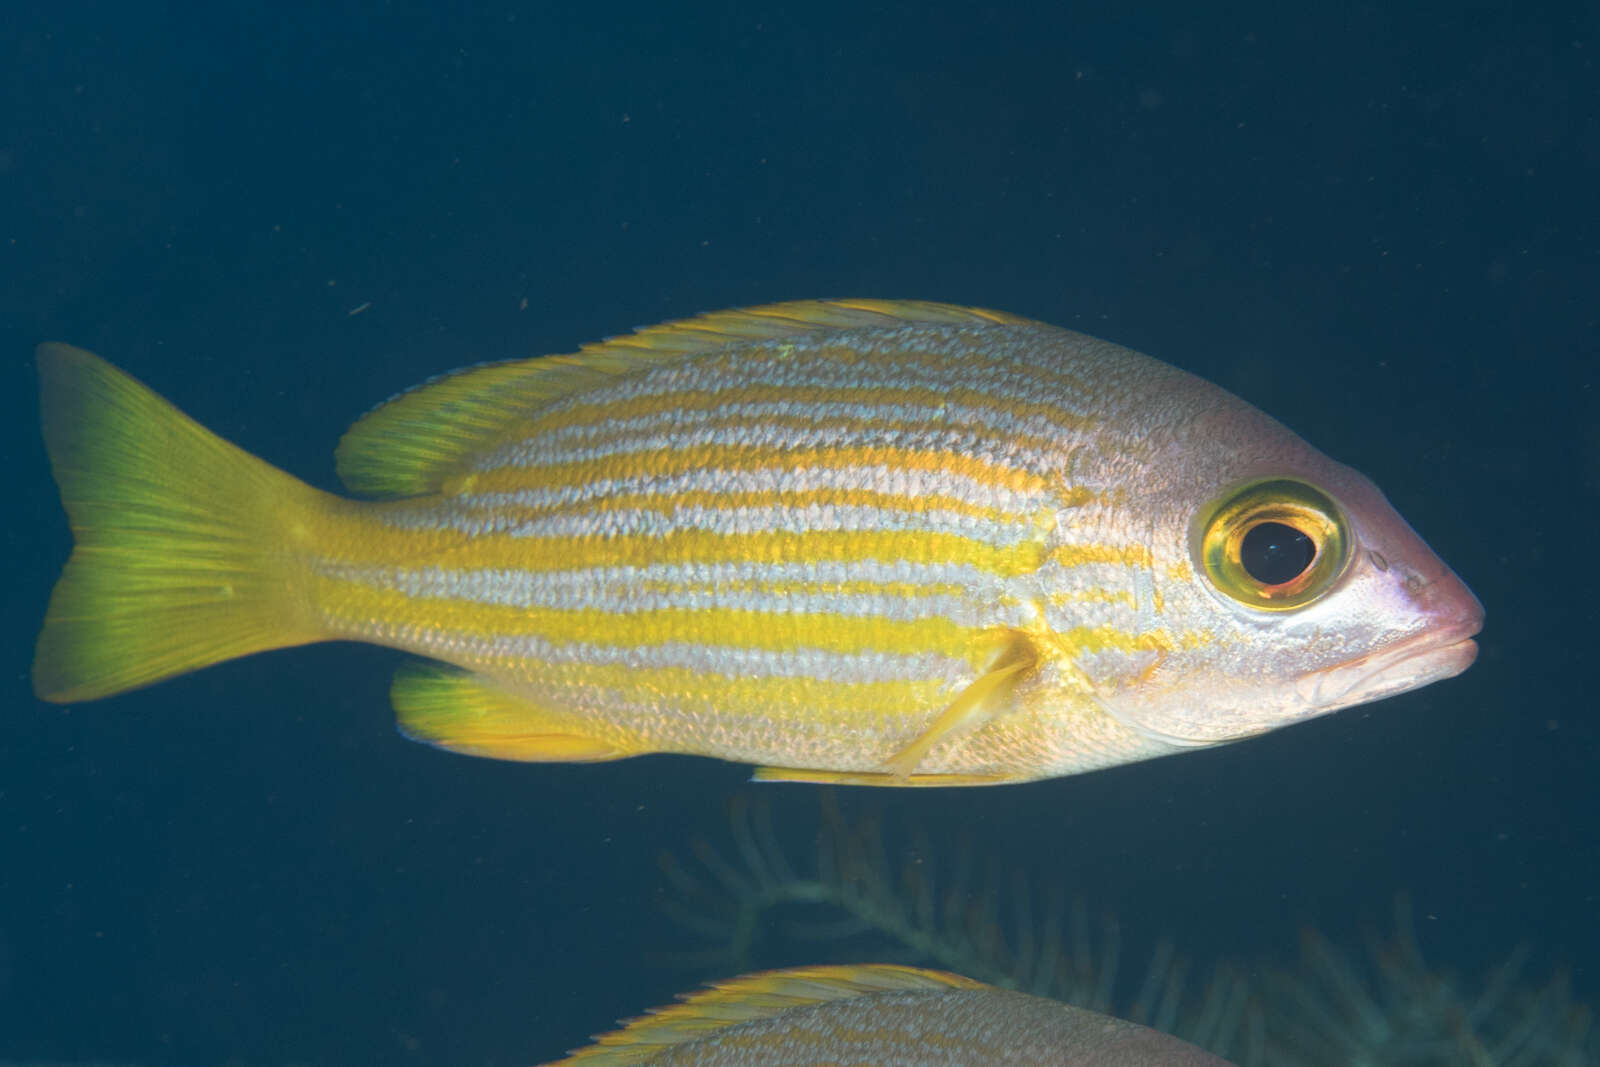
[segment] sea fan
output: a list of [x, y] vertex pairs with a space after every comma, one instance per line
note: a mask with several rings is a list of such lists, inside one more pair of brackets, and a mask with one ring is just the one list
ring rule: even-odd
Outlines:
[[1392, 936], [1370, 939], [1364, 955], [1355, 958], [1308, 930], [1295, 967], [1214, 965], [1199, 982], [1171, 942], [1159, 942], [1134, 983], [1125, 976], [1120, 926], [1112, 919], [1094, 919], [1082, 898], [1069, 901], [1058, 886], [1041, 891], [1027, 875], [978, 858], [969, 846], [940, 861], [924, 834], [914, 831], [897, 864], [876, 821], [846, 819], [826, 791], [813, 854], [798, 869], [780, 844], [767, 806], [736, 797], [731, 816], [732, 852], [725, 854], [704, 841], [695, 843], [693, 866], [664, 854], [665, 909], [676, 922], [719, 946], [694, 962], [713, 971], [736, 973], [757, 964], [816, 963], [822, 958], [910, 962], [953, 970], [995, 985], [1027, 991], [1134, 1020], [1189, 1040], [1246, 1067], [1571, 1067], [1600, 1063], [1600, 1046], [1587, 1008], [1575, 1003], [1563, 976], [1538, 986], [1520, 982], [1523, 949], [1479, 982], [1464, 982], [1426, 965], [1411, 928], [1409, 907], [1401, 900]]

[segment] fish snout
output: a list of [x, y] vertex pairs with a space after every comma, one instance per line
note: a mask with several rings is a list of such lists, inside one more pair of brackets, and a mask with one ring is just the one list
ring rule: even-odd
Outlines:
[[1460, 674], [1474, 663], [1479, 649], [1473, 637], [1481, 631], [1485, 614], [1481, 602], [1449, 567], [1425, 549], [1428, 569], [1390, 561], [1373, 552], [1367, 574], [1382, 589], [1369, 604], [1378, 606], [1374, 619], [1377, 630], [1390, 629], [1399, 636], [1381, 643], [1369, 654], [1304, 674], [1294, 684], [1298, 702], [1318, 714], [1387, 697]]
[[[1405, 567], [1404, 582], [1417, 611], [1424, 621], [1424, 632], [1430, 636], [1429, 644], [1436, 648], [1453, 647], [1459, 644], [1471, 649], [1475, 657], [1476, 645], [1471, 639], [1481, 631], [1485, 617], [1484, 606], [1459, 577], [1441, 561], [1436, 560], [1432, 576]], [[1473, 661], [1470, 657], [1461, 665], [1463, 669]]]

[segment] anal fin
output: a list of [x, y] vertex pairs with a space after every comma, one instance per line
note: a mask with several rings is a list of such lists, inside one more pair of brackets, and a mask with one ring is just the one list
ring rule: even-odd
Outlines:
[[570, 716], [553, 713], [524, 698], [507, 692], [481, 675], [438, 664], [422, 662], [405, 665], [396, 674], [390, 692], [401, 732], [411, 739], [468, 755], [521, 762], [596, 762], [626, 758], [638, 754], [574, 730]]

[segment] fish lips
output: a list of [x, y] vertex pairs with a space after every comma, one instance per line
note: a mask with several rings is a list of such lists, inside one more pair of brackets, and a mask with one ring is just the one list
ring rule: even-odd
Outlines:
[[1303, 675], [1296, 682], [1295, 693], [1308, 709], [1319, 714], [1376, 700], [1458, 675], [1475, 661], [1479, 648], [1473, 639], [1482, 629], [1485, 614], [1481, 603], [1449, 569], [1418, 592], [1415, 603], [1423, 624], [1418, 631], [1360, 658]]
[[1296, 683], [1296, 694], [1308, 709], [1318, 714], [1373, 701], [1455, 676], [1466, 670], [1476, 659], [1478, 647], [1473, 638], [1482, 627], [1479, 623], [1423, 632], [1385, 649], [1354, 661], [1304, 675]]

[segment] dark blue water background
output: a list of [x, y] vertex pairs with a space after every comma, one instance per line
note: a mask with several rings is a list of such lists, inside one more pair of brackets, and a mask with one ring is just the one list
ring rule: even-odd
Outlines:
[[[660, 950], [696, 943], [661, 917], [657, 852], [721, 835], [743, 768], [662, 757], [591, 767], [529, 767], [458, 758], [403, 741], [393, 729], [386, 693], [395, 653], [334, 645], [255, 657], [103, 703], [63, 708], [35, 701], [27, 677], [37, 623], [69, 542], [37, 433], [33, 344], [60, 339], [103, 352], [228, 438], [320, 486], [333, 487], [332, 446], [349, 421], [389, 394], [460, 364], [547, 352], [699, 310], [818, 295], [910, 296], [1001, 307], [1124, 342], [1222, 383], [1372, 477], [1488, 605], [1482, 656], [1466, 677], [1242, 745], [1080, 777], [1008, 789], [848, 795], [940, 841], [976, 834], [1002, 863], [1065, 886], [1120, 917], [1132, 953], [1165, 932], [1198, 959], [1288, 960], [1306, 922], [1353, 948], [1406, 889], [1431, 956], [1472, 975], [1529, 941], [1534, 978], [1569, 963], [1579, 995], [1598, 1002], [1595, 602], [1600, 150], [1595, 5], [1508, 4], [1190, 5], [388, 4], [15, 4], [0, 35], [0, 309], [9, 586], [0, 744], [0, 1059], [109, 1057], [160, 1063], [527, 1063], [554, 1056], [592, 1031], [711, 975], [660, 964]], [[815, 815], [814, 790], [762, 789], [797, 826]]]

